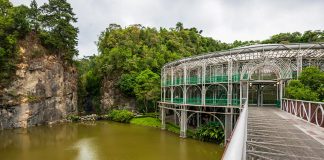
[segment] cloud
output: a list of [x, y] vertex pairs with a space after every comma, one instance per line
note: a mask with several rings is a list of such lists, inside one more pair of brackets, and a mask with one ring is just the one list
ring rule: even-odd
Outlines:
[[[183, 22], [185, 27], [195, 27], [203, 31], [203, 35], [227, 42], [231, 42], [235, 40], [250, 40], [265, 39], [274, 34], [285, 32], [292, 32], [297, 31], [302, 32], [308, 30], [324, 30], [324, 1], [320, 0], [262, 0], [264, 1], [256, 0], [68, 0], [71, 4], [78, 18], [78, 22], [76, 25], [80, 28], [78, 48], [80, 52], [80, 57], [97, 53], [97, 49], [94, 42], [97, 41], [100, 34], [111, 23], [116, 23], [124, 26], [132, 24], [141, 24], [145, 26], [158, 27], [165, 27], [167, 28], [174, 27], [177, 22]], [[11, 0], [15, 5], [22, 4], [29, 4], [31, 0]], [[47, 0], [37, 0], [39, 5], [43, 4]]]

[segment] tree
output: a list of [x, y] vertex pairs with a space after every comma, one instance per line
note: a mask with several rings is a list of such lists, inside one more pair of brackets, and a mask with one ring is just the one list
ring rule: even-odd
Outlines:
[[28, 11], [28, 7], [21, 5], [14, 8], [11, 3], [7, 0], [0, 0], [0, 88], [5, 85], [9, 83], [15, 72], [18, 54], [17, 46], [18, 40], [24, 37], [29, 31], [29, 24], [27, 20]]
[[118, 85], [122, 92], [129, 96], [133, 96], [135, 95], [134, 90], [134, 84], [136, 84], [136, 78], [137, 74], [135, 73], [131, 73], [133, 74], [123, 74], [120, 79], [118, 83]]
[[39, 19], [40, 13], [36, 0], [32, 0], [31, 5], [30, 3], [29, 19], [32, 30], [34, 30], [36, 32], [38, 31], [40, 24]]
[[299, 80], [291, 80], [288, 84], [287, 89], [286, 87], [286, 92], [289, 98], [297, 99], [302, 100], [318, 101], [318, 94], [310, 89], [309, 87], [305, 87]]
[[299, 80], [291, 80], [288, 85], [286, 89], [287, 95], [291, 98], [303, 100], [317, 101], [321, 100], [322, 102], [324, 99], [324, 72], [320, 71], [320, 69], [316, 67], [312, 66], [304, 68], [299, 78]]
[[[176, 30], [179, 31], [183, 30], [184, 29], [183, 24], [184, 23], [178, 22], [176, 24]], [[196, 32], [198, 33], [197, 30]]]
[[42, 6], [40, 8], [42, 14], [40, 17], [42, 28], [46, 31], [42, 32], [41, 37], [43, 41], [44, 45], [56, 52], [60, 56], [67, 61], [71, 62], [74, 56], [78, 55], [78, 52], [76, 48], [78, 42], [77, 39], [78, 29], [72, 25], [78, 21], [69, 3], [66, 2], [66, 0], [49, 0], [49, 3]]
[[323, 83], [324, 85], [324, 76], [323, 72], [321, 72], [319, 68], [312, 66], [304, 68], [299, 78], [299, 79], [301, 82], [301, 83], [310, 88], [313, 90], [316, 90], [322, 86]]
[[137, 99], [143, 101], [146, 109], [146, 112], [148, 112], [148, 101], [153, 101], [155, 105], [156, 102], [159, 98], [160, 90], [159, 86], [160, 80], [160, 76], [157, 74], [148, 69], [147, 69], [143, 71], [136, 77], [136, 83], [134, 87], [134, 91]]

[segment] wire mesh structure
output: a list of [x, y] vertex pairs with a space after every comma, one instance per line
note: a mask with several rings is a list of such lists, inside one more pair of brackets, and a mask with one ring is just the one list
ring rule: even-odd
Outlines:
[[[191, 117], [195, 117], [198, 127], [201, 119], [200, 114], [208, 114], [214, 117], [224, 126], [225, 132], [225, 139], [229, 138], [237, 117], [246, 101], [249, 101], [249, 105], [266, 106], [266, 105], [281, 106], [281, 100], [284, 95], [284, 88], [288, 81], [298, 77], [301, 72], [303, 67], [310, 66], [317, 66], [324, 71], [324, 43], [308, 43], [306, 44], [271, 44], [257, 45], [242, 47], [220, 52], [216, 52], [182, 59], [168, 63], [161, 69], [161, 100], [159, 104], [161, 110], [162, 128], [165, 128], [165, 124], [166, 110], [172, 110], [178, 116], [180, 127], [180, 137], [186, 137], [187, 125]], [[191, 115], [196, 113], [196, 116]], [[272, 94], [269, 94], [270, 90]]]

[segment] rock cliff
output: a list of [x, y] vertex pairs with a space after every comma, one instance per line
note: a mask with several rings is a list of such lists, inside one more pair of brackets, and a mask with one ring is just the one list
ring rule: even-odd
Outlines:
[[111, 109], [112, 108], [126, 109], [131, 110], [135, 110], [135, 105], [136, 103], [135, 98], [128, 97], [125, 95], [118, 89], [117, 84], [117, 80], [113, 78], [109, 78], [108, 77], [104, 78], [102, 87], [101, 106], [101, 111], [107, 112], [106, 111]]
[[27, 38], [19, 42], [19, 55], [20, 61], [17, 65], [16, 75], [10, 85], [0, 88], [0, 129], [24, 127], [24, 128], [36, 125], [52, 123], [62, 120], [69, 114], [75, 114], [77, 111], [77, 76], [75, 68], [64, 64], [62, 60], [53, 54], [49, 53], [46, 49], [39, 44], [37, 38], [30, 34]]

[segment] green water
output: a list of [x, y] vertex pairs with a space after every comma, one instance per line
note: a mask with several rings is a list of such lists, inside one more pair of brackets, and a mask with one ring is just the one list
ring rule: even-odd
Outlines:
[[144, 127], [140, 126], [110, 122], [94, 122], [83, 124], [79, 123], [59, 124], [61, 125], [32, 127], [28, 129], [17, 129], [0, 131], [0, 159], [3, 160], [213, 160], [220, 159], [224, 149], [216, 144], [206, 143], [191, 139], [183, 139], [175, 134], [155, 128]]

